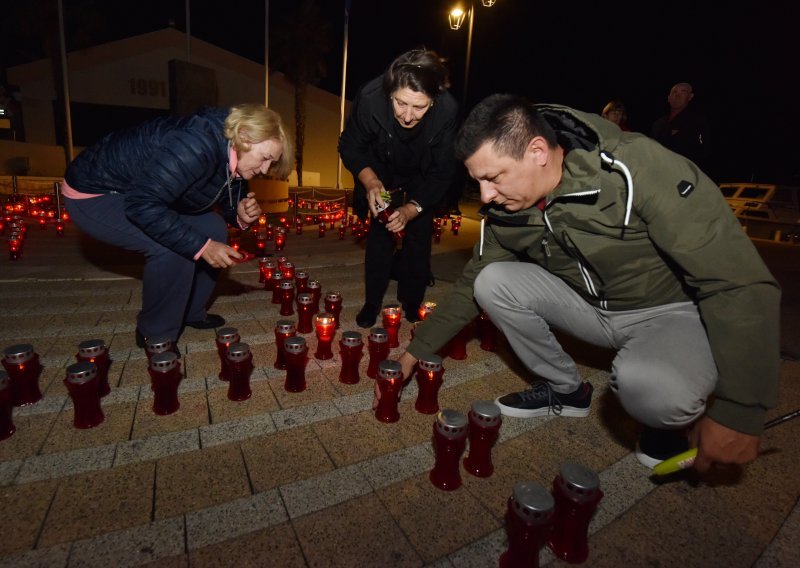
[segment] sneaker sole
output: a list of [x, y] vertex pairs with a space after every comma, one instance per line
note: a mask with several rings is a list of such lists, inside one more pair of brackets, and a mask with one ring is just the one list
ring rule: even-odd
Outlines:
[[664, 461], [650, 456], [644, 453], [637, 442], [635, 450], [635, 456], [639, 462], [639, 463], [648, 468], [653, 469], [657, 465]]
[[497, 397], [494, 402], [500, 409], [502, 415], [518, 418], [531, 418], [552, 415], [557, 416], [583, 418], [589, 416], [590, 408], [563, 407], [560, 413], [557, 414], [549, 407], [532, 410], [510, 407], [502, 404]]

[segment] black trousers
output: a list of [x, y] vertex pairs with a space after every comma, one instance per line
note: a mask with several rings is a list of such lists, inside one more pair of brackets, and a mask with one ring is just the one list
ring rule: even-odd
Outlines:
[[424, 299], [425, 292], [430, 276], [430, 263], [433, 222], [433, 211], [425, 211], [405, 226], [405, 236], [401, 242], [402, 249], [395, 254], [397, 244], [393, 233], [387, 230], [384, 225], [373, 219], [366, 241], [365, 270], [365, 302], [381, 308], [383, 302], [383, 298], [393, 274], [398, 278], [397, 299], [404, 306], [416, 310]]

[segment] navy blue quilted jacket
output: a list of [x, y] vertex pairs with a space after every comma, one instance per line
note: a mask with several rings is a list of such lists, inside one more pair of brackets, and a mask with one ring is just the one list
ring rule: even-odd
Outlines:
[[193, 258], [210, 237], [182, 222], [178, 213], [199, 213], [211, 210], [219, 203], [226, 222], [236, 224], [236, 204], [248, 193], [242, 182], [234, 180], [228, 185], [228, 146], [223, 134], [223, 124], [229, 110], [220, 108], [209, 108], [189, 117], [162, 117], [132, 128], [109, 134], [98, 143], [84, 150], [69, 166], [65, 175], [66, 182], [75, 190], [91, 194], [119, 193], [125, 195], [125, 211], [128, 218], [154, 240], [187, 258]]

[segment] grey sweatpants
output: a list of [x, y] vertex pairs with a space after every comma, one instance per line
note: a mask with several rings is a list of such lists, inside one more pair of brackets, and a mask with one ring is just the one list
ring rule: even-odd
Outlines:
[[677, 428], [690, 424], [704, 412], [707, 398], [714, 388], [717, 378], [717, 370], [697, 307], [691, 302], [676, 303], [649, 308], [615, 312], [594, 308], [560, 279], [536, 264], [523, 262], [497, 262], [484, 268], [474, 283], [475, 299], [505, 335], [515, 353], [531, 372], [548, 381], [555, 392], [568, 393], [576, 389], [582, 381], [574, 360], [563, 350], [550, 328], [566, 333], [591, 344], [618, 350], [612, 366], [611, 387], [628, 413], [640, 423], [656, 428]]

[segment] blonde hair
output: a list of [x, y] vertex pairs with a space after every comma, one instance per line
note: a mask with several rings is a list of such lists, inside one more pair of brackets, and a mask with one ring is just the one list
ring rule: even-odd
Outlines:
[[291, 170], [293, 150], [279, 114], [263, 105], [255, 104], [240, 104], [231, 108], [224, 124], [224, 135], [231, 143], [234, 149], [240, 154], [250, 150], [252, 144], [256, 144], [269, 139], [278, 140], [282, 145], [283, 149], [280, 159], [271, 165], [269, 173], [279, 179], [285, 179]]

